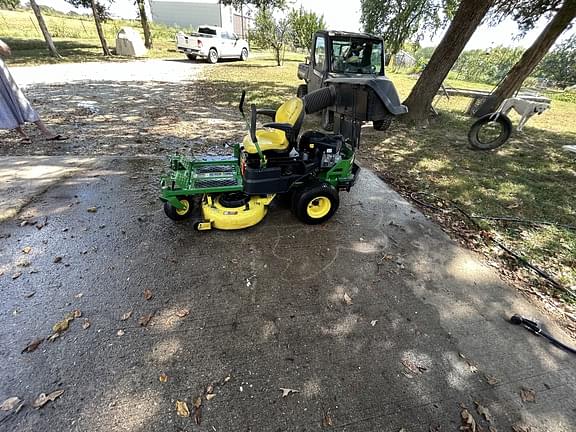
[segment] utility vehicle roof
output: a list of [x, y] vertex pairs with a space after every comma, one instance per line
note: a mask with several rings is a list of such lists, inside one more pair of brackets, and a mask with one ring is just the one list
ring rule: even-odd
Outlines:
[[316, 32], [316, 34], [321, 34], [326, 35], [330, 37], [347, 37], [362, 38], [371, 39], [382, 40], [382, 38], [378, 36], [366, 33], [349, 32], [345, 31], [329, 30], [321, 30]]

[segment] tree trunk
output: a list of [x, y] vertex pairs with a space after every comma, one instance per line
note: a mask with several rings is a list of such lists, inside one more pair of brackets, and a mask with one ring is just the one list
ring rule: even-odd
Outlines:
[[37, 19], [40, 28], [46, 43], [49, 51], [51, 55], [57, 58], [61, 58], [54, 44], [50, 33], [48, 30], [40, 9], [35, 0], [30, 0], [30, 5]]
[[111, 56], [111, 53], [104, 35], [101, 22], [96, 6], [96, 0], [91, 0], [90, 2], [98, 35], [100, 40], [103, 51], [104, 56]]
[[277, 66], [282, 66], [281, 51], [281, 47], [279, 48], [274, 48], [275, 50], [276, 56]]
[[576, 16], [576, 0], [565, 0], [561, 7], [536, 40], [531, 47], [526, 50], [520, 59], [512, 68], [493, 93], [493, 98], [488, 99], [481, 105], [477, 111], [477, 115], [481, 115], [487, 113], [495, 111], [505, 99], [512, 97], [514, 93], [518, 91], [525, 80], [533, 71], [538, 65], [564, 30], [569, 26], [571, 22]]
[[406, 117], [412, 120], [425, 120], [431, 111], [432, 102], [440, 87], [469, 40], [493, 4], [495, 0], [462, 0], [447, 31], [418, 80], [404, 104], [408, 107], [409, 111]]
[[137, 0], [137, 4], [139, 9], [139, 14], [142, 27], [144, 32], [145, 46], [148, 50], [152, 48], [152, 37], [149, 24], [147, 17], [145, 6], [145, 0]]

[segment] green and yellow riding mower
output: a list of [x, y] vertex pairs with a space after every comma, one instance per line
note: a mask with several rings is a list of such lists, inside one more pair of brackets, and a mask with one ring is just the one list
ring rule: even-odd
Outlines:
[[[359, 168], [355, 161], [355, 151], [359, 143], [362, 114], [368, 107], [356, 106], [358, 101], [369, 99], [360, 95], [366, 89], [336, 84], [314, 91], [301, 98], [293, 98], [287, 101], [276, 110], [258, 109], [252, 104], [248, 120], [244, 112], [245, 91], [242, 93], [239, 108], [247, 123], [249, 134], [239, 143], [234, 146], [234, 155], [229, 157], [209, 156], [190, 158], [183, 156], [170, 157], [170, 172], [161, 179], [161, 197], [167, 217], [177, 221], [192, 217], [196, 219], [194, 226], [199, 230], [209, 230], [213, 228], [227, 230], [243, 229], [257, 224], [264, 218], [271, 202], [279, 195], [287, 196], [296, 217], [306, 224], [319, 224], [331, 218], [339, 207], [339, 191], [350, 191], [359, 173]], [[328, 107], [336, 113], [335, 132], [329, 134], [316, 131], [300, 132], [305, 115], [322, 111]], [[272, 121], [257, 129], [257, 116], [268, 116]]]

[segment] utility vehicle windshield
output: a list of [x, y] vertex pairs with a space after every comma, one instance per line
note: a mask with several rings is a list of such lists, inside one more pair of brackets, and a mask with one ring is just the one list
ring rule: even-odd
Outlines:
[[382, 55], [383, 45], [381, 41], [359, 38], [336, 38], [332, 40], [332, 58], [331, 71], [338, 73], [375, 74], [380, 74], [382, 70]]

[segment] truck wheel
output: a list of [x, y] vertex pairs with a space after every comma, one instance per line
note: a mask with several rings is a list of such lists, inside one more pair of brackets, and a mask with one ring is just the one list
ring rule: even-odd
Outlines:
[[295, 192], [293, 199], [293, 206], [292, 210], [298, 219], [307, 224], [313, 225], [320, 224], [330, 219], [334, 214], [338, 208], [339, 204], [339, 197], [338, 192], [334, 187], [327, 183], [320, 183], [302, 189]]
[[197, 58], [198, 57], [194, 54], [187, 54], [187, 58], [192, 61], [195, 61]]
[[384, 119], [380, 120], [373, 121], [373, 128], [378, 131], [383, 131], [387, 130], [390, 126], [393, 120], [393, 116], [391, 115], [387, 115]]
[[245, 48], [243, 48], [240, 55], [240, 60], [245, 61], [248, 59], [248, 50]]
[[296, 96], [297, 94], [297, 97], [302, 99], [307, 93], [307, 86], [306, 84], [302, 84], [298, 86]]
[[182, 209], [178, 209], [174, 207], [168, 202], [164, 202], [164, 211], [167, 216], [171, 219], [176, 221], [180, 221], [188, 218], [192, 214], [193, 204], [189, 197], [178, 197], [178, 199], [184, 207]]
[[489, 150], [494, 149], [504, 144], [510, 137], [512, 133], [513, 127], [511, 120], [505, 114], [500, 114], [497, 118], [493, 120], [494, 113], [489, 113], [477, 120], [472, 126], [468, 134], [468, 139], [470, 144], [474, 149], [481, 150]]
[[216, 50], [217, 49], [211, 48], [209, 51], [208, 56], [207, 58], [209, 63], [214, 64], [218, 62], [218, 54]]

